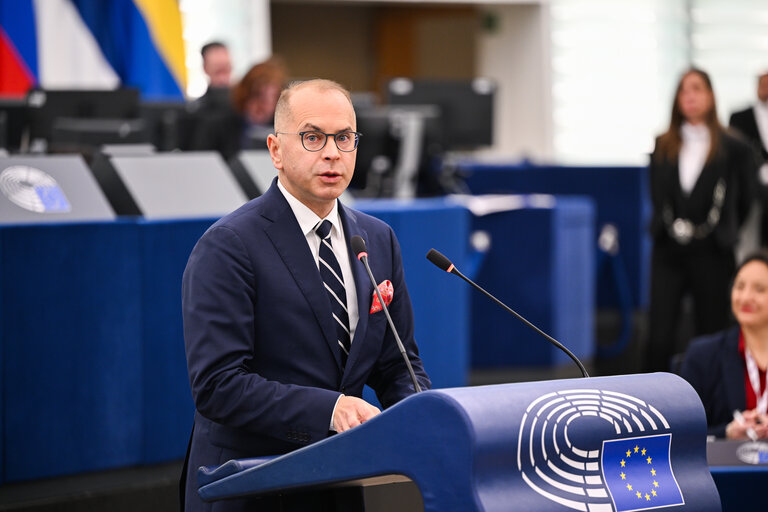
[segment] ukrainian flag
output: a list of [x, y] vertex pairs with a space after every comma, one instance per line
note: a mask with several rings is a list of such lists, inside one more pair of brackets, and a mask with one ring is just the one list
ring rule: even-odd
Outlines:
[[122, 86], [139, 88], [144, 99], [183, 99], [186, 86], [186, 74], [181, 15], [177, 0], [16, 0], [4, 3], [0, 15], [0, 58], [2, 63], [12, 62], [13, 66], [0, 65], [0, 93], [14, 93], [36, 84], [44, 88], [110, 88]]

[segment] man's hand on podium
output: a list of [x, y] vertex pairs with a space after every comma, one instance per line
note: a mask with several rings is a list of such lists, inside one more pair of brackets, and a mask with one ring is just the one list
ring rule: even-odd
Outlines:
[[338, 400], [333, 416], [333, 426], [336, 432], [340, 433], [359, 425], [379, 414], [380, 410], [360, 398], [349, 396], [343, 396]]

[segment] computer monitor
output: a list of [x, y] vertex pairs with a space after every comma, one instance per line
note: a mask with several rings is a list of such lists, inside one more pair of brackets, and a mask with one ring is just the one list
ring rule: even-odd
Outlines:
[[367, 191], [361, 195], [380, 196], [381, 182], [393, 169], [397, 159], [399, 142], [393, 137], [391, 129], [389, 111], [383, 108], [356, 108], [357, 131], [362, 133], [357, 149], [355, 171], [349, 187], [359, 192]]
[[140, 119], [97, 119], [60, 117], [55, 119], [52, 126], [48, 147], [49, 152], [78, 152], [86, 154], [92, 153], [106, 144], [141, 144], [149, 142], [149, 137], [144, 121]]
[[0, 98], [0, 147], [12, 151], [16, 151], [21, 148], [23, 141], [23, 135], [28, 125], [28, 108], [25, 99], [7, 98]]
[[194, 126], [193, 112], [188, 104], [184, 102], [165, 101], [159, 102], [142, 102], [139, 107], [140, 115], [146, 126], [150, 141], [159, 151], [186, 150], [190, 149]]
[[473, 149], [478, 147], [491, 145], [493, 141], [493, 105], [496, 88], [495, 83], [489, 79], [479, 78], [472, 80], [455, 81], [447, 80], [429, 80], [402, 78], [397, 78], [390, 81], [387, 88], [387, 98], [390, 105], [437, 105], [441, 113], [441, 124], [443, 128], [442, 143], [444, 151], [453, 150]]
[[55, 120], [59, 118], [102, 119], [134, 119], [139, 117], [139, 90], [131, 88], [123, 88], [112, 90], [52, 90], [36, 89], [29, 92], [26, 99], [29, 110], [30, 130], [31, 140], [50, 140]]
[[358, 147], [355, 171], [350, 187], [363, 197], [412, 197], [416, 195], [434, 195], [440, 192], [433, 182], [431, 175], [432, 160], [444, 150], [442, 142], [444, 130], [441, 121], [439, 106], [431, 105], [390, 105], [378, 107], [357, 109], [357, 128], [362, 134]]

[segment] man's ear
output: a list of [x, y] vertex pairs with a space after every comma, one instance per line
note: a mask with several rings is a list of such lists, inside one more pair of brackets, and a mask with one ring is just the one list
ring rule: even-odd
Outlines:
[[275, 134], [270, 134], [267, 139], [267, 144], [274, 167], [279, 170], [282, 170], [283, 165], [282, 162], [282, 149], [279, 140]]

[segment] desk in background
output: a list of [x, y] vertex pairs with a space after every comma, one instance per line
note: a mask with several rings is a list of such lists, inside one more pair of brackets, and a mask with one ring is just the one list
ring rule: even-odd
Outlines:
[[[190, 251], [213, 219], [150, 221], [126, 218], [107, 222], [16, 225], [0, 226], [0, 361], [4, 369], [0, 377], [0, 472], [0, 483], [35, 479], [174, 460], [184, 455], [192, 424], [193, 406], [186, 370], [181, 317], [181, 279]], [[467, 288], [432, 266], [424, 256], [430, 245], [452, 248], [459, 263], [467, 249], [469, 219], [466, 209], [451, 205], [417, 201], [409, 204], [383, 203], [360, 206], [391, 223], [402, 242], [405, 271], [416, 314], [416, 336], [425, 365], [437, 387], [465, 386], [468, 372], [468, 333], [469, 311]]]
[[[650, 258], [650, 238], [647, 231], [651, 210], [646, 167], [580, 167], [519, 165], [513, 164], [488, 164], [466, 161], [459, 164], [458, 169], [466, 178], [466, 183], [472, 194], [486, 194], [507, 193], [520, 194], [541, 193], [561, 195], [578, 195], [592, 197], [596, 206], [596, 238], [605, 224], [610, 223], [618, 227], [620, 255], [628, 276], [633, 308], [645, 308], [648, 303], [649, 266]], [[616, 283], [609, 269], [597, 268], [597, 307], [612, 307], [621, 306]]]
[[[737, 512], [765, 510], [768, 506], [768, 499], [765, 492], [765, 486], [768, 481], [768, 443], [761, 441], [757, 443], [738, 441], [717, 440], [707, 443], [707, 458], [711, 473], [718, 489], [723, 507], [723, 512]], [[759, 463], [755, 464], [746, 463], [743, 459], [744, 455], [755, 457]], [[741, 458], [736, 454], [743, 453]]]
[[[500, 199], [510, 201], [511, 209], [472, 217], [472, 231], [488, 233], [490, 245], [474, 280], [496, 297], [538, 327], [565, 345], [579, 358], [588, 360], [594, 355], [596, 344], [593, 330], [595, 299], [594, 257], [594, 203], [589, 197], [543, 196], [520, 196]], [[571, 362], [567, 355], [548, 342], [540, 335], [481, 294], [473, 291], [472, 300], [472, 364], [474, 368], [494, 367], [555, 366]]]

